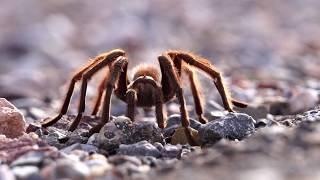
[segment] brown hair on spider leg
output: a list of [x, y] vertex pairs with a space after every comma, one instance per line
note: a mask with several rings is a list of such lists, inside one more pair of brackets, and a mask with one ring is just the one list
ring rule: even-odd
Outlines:
[[202, 94], [201, 85], [196, 73], [195, 73], [193, 68], [188, 66], [189, 65], [184, 65], [183, 67], [183, 71], [187, 74], [189, 79], [191, 91], [193, 96], [195, 106], [195, 110], [197, 115], [200, 122], [204, 124], [208, 122], [208, 120], [203, 116], [204, 110], [204, 95]]

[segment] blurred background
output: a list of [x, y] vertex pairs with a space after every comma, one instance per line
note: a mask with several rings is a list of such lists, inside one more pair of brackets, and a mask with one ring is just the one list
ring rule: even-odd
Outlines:
[[[239, 89], [253, 88], [249, 83], [256, 82], [270, 82], [285, 83], [288, 87], [298, 85], [319, 90], [320, 72], [320, 0], [314, 0], [217, 0], [138, 0], [124, 1], [96, 0], [88, 1], [66, 0], [17, 0], [13, 1], [5, 0], [0, 0], [0, 96], [12, 100], [21, 106], [36, 105], [38, 101], [45, 102], [57, 97], [60, 103], [64, 90], [64, 86], [75, 70], [87, 62], [90, 57], [94, 57], [100, 53], [116, 48], [124, 48], [128, 53], [131, 67], [138, 63], [145, 62], [157, 65], [157, 56], [167, 49], [181, 49], [191, 51], [209, 59], [225, 74], [228, 84], [234, 84]], [[29, 101], [16, 101], [28, 97]]]

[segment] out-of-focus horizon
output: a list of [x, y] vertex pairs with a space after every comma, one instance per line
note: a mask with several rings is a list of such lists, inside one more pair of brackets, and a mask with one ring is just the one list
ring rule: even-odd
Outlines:
[[100, 0], [79, 2], [75, 0], [60, 1], [52, 0], [6, 1], [2, 0], [0, 8], [0, 88], [3, 96], [13, 91], [10, 86], [15, 80], [19, 85], [18, 90], [26, 90], [25, 86], [34, 86], [40, 89], [52, 88], [62, 84], [70, 77], [72, 71], [84, 64], [89, 58], [114, 48], [122, 48], [127, 51], [131, 62], [131, 66], [140, 62], [145, 62], [157, 64], [157, 56], [168, 49], [182, 49], [194, 52], [208, 58], [228, 76], [236, 78], [244, 76], [250, 79], [271, 79], [282, 80], [294, 83], [304, 82], [306, 77], [313, 79], [319, 79], [318, 67], [320, 66], [320, 0], [243, 0], [233, 1], [205, 0], [195, 1], [191, 0], [127, 1], [108, 1]]

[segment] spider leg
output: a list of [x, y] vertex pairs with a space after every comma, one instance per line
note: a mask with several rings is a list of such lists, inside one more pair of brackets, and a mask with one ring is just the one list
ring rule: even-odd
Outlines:
[[192, 135], [191, 131], [189, 128], [190, 124], [187, 110], [186, 109], [186, 105], [185, 100], [183, 94], [183, 89], [181, 85], [180, 79], [177, 77], [179, 76], [175, 70], [172, 62], [170, 57], [166, 55], [162, 55], [158, 57], [158, 58], [162, 74], [162, 76], [165, 76], [171, 85], [171, 86], [174, 85], [175, 92], [177, 97], [180, 104], [181, 119], [181, 123], [182, 125], [185, 129], [185, 133], [187, 137], [188, 141], [190, 145], [198, 145], [198, 144]]
[[128, 79], [127, 73], [128, 63], [125, 63], [123, 66], [123, 70], [120, 75], [119, 79], [117, 83], [117, 88], [115, 90], [115, 95], [120, 99], [124, 101], [126, 101], [126, 95], [128, 88], [127, 90], [127, 86], [131, 83], [130, 82]]
[[105, 53], [97, 57], [91, 62], [82, 68], [72, 77], [64, 102], [58, 115], [52, 119], [50, 119], [41, 123], [42, 127], [46, 127], [50, 126], [54, 124], [67, 112], [70, 102], [74, 89], [75, 83], [82, 79], [84, 74], [92, 69], [97, 69], [97, 67], [99, 67], [98, 69], [100, 69], [116, 59], [117, 57], [126, 55], [124, 54], [126, 53], [122, 50], [116, 49], [106, 53]]
[[157, 123], [158, 123], [158, 127], [163, 128], [161, 129], [165, 128], [166, 124], [165, 125], [166, 117], [166, 111], [164, 109], [163, 102], [164, 104], [163, 100], [163, 96], [161, 87], [158, 87], [156, 90], [156, 94], [155, 92], [156, 98], [155, 96], [156, 100], [156, 104], [155, 107]]
[[[118, 97], [124, 101], [125, 101], [126, 98], [127, 86], [130, 83], [127, 76], [127, 63], [126, 63], [123, 68], [123, 70], [120, 75], [119, 79], [117, 83], [117, 89], [115, 89], [115, 93]], [[109, 77], [109, 73], [107, 73], [107, 74], [103, 80], [101, 82], [98, 88], [98, 93], [93, 110], [92, 115], [96, 115], [98, 112], [100, 107], [103, 94], [105, 87], [105, 85]]]
[[126, 94], [127, 108], [127, 118], [128, 116], [131, 120], [133, 122], [135, 118], [135, 113], [137, 97], [137, 93], [136, 90], [132, 89], [129, 89]]
[[111, 102], [111, 98], [113, 91], [115, 88], [115, 86], [119, 80], [119, 78], [123, 69], [127, 64], [128, 62], [126, 58], [122, 56], [123, 57], [118, 57], [118, 58], [112, 65], [110, 69], [110, 75], [105, 85], [105, 94], [103, 104], [103, 109], [102, 114], [101, 121], [89, 131], [89, 135], [91, 135], [100, 131], [101, 128], [109, 121], [110, 117], [111, 108], [110, 106]]
[[192, 66], [196, 67], [200, 69], [209, 75], [214, 81], [215, 86], [217, 87], [218, 91], [221, 96], [225, 109], [229, 111], [229, 112], [233, 112], [234, 111], [232, 107], [232, 105], [237, 105], [235, 106], [242, 105], [239, 107], [244, 107], [248, 106], [244, 103], [238, 101], [232, 100], [229, 93], [224, 84], [222, 76], [220, 72], [214, 68], [208, 60], [198, 57], [190, 53], [175, 51], [169, 51], [168, 54], [171, 58], [186, 62], [188, 64]]
[[241, 108], [245, 108], [249, 105], [245, 103], [237, 100], [232, 99], [231, 101], [234, 106]]
[[195, 105], [195, 109], [198, 116], [199, 121], [204, 124], [208, 122], [208, 121], [203, 115], [203, 97], [201, 96], [200, 83], [197, 77], [192, 68], [185, 66], [184, 65], [183, 69], [187, 74], [189, 78], [191, 89]]

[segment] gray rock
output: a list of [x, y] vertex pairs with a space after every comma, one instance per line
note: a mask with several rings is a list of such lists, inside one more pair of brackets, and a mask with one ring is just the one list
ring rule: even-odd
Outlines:
[[137, 143], [128, 145], [121, 144], [117, 152], [118, 154], [122, 155], [139, 156], [150, 156], [157, 157], [157, 158], [161, 156], [161, 152], [154, 146], [146, 141], [142, 141]]
[[297, 118], [296, 116], [295, 121], [302, 122], [313, 122], [320, 121], [320, 106], [312, 110], [306, 112], [302, 114], [297, 115]]
[[83, 163], [79, 161], [75, 161], [66, 159], [63, 159], [59, 160], [55, 163], [48, 166], [41, 171], [41, 176], [45, 179], [51, 180], [58, 179], [70, 179], [85, 180], [89, 178], [90, 172], [89, 168]]
[[164, 147], [161, 143], [157, 142], [152, 145], [155, 146], [159, 151], [163, 151], [162, 150]]
[[[28, 156], [28, 153], [36, 151], [40, 153], [44, 153], [48, 159], [55, 159], [59, 157], [60, 155], [56, 148], [47, 145], [47, 143], [39, 139], [37, 135], [33, 133], [30, 133], [14, 139], [7, 138], [3, 136], [0, 136], [1, 151], [0, 156], [1, 161], [5, 162], [9, 164], [16, 160], [21, 156], [25, 154]], [[34, 160], [37, 161], [39, 160]]]
[[82, 150], [76, 150], [78, 149], [74, 150], [67, 154], [63, 154], [64, 156], [64, 158], [69, 159], [80, 161], [82, 161], [88, 158], [89, 154], [89, 153]]
[[113, 166], [109, 163], [108, 164], [107, 158], [102, 155], [98, 154], [93, 154], [87, 158], [84, 162], [89, 169], [90, 169], [90, 173], [92, 177], [102, 176], [104, 175], [111, 170], [112, 170]]
[[272, 123], [269, 119], [265, 118], [261, 119], [258, 119], [255, 124], [256, 129], [257, 128], [261, 128], [269, 125]]
[[163, 144], [163, 137], [160, 130], [155, 122], [151, 121], [137, 121], [133, 123], [126, 117], [121, 116], [116, 118], [112, 121], [106, 124], [101, 130], [98, 135], [94, 135], [95, 139], [90, 139], [90, 143], [91, 143], [109, 152], [114, 152], [118, 148], [120, 144], [133, 144], [145, 140], [151, 143], [159, 142]]
[[[167, 127], [171, 127], [176, 125], [180, 126], [181, 124], [181, 118], [180, 114], [174, 114], [170, 116], [169, 115], [167, 122]], [[190, 118], [189, 117], [190, 122], [190, 126], [194, 129], [198, 130], [201, 126], [202, 124], [198, 121], [194, 119]]]
[[98, 150], [99, 149], [95, 146], [88, 144], [84, 144], [76, 143], [72, 145], [64, 148], [59, 151], [61, 152], [65, 152], [63, 153], [69, 154], [73, 151], [76, 150], [80, 150], [90, 153], [94, 152], [95, 154]]
[[48, 127], [47, 129], [43, 129], [43, 128], [36, 131], [37, 134], [50, 145], [60, 149], [67, 147], [76, 143], [80, 143], [83, 144], [87, 143], [87, 142], [89, 138], [85, 136], [85, 132], [86, 134], [88, 130], [80, 128], [72, 132], [70, 132], [64, 129], [60, 129], [56, 127]]
[[178, 159], [182, 159], [188, 157], [188, 155], [191, 151], [191, 149], [189, 149], [183, 148], [181, 151], [179, 156]]
[[312, 89], [308, 89], [299, 87], [300, 88], [297, 88], [293, 96], [288, 100], [289, 104], [289, 110], [291, 114], [295, 114], [303, 112], [309, 110], [317, 105], [317, 104], [319, 100], [318, 93], [316, 90]]
[[137, 157], [133, 156], [119, 155], [114, 155], [116, 156], [112, 156], [108, 158], [108, 161], [112, 164], [116, 166], [122, 165], [122, 164], [126, 163], [130, 163], [135, 165], [136, 166], [141, 166], [142, 164], [141, 160]]
[[14, 174], [12, 173], [7, 165], [0, 165], [0, 179], [3, 180], [15, 180]]
[[246, 137], [254, 133], [255, 131], [255, 120], [251, 117], [245, 114], [239, 113], [230, 113], [226, 116], [221, 118], [214, 121], [212, 121], [202, 126], [203, 127], [199, 129], [199, 134], [201, 142], [205, 144], [208, 143], [214, 143], [223, 138], [234, 140], [236, 139], [241, 140]]
[[31, 151], [21, 156], [17, 159], [11, 163], [11, 167], [18, 166], [35, 166], [40, 167], [42, 165], [43, 161], [46, 156], [47, 155], [43, 152], [39, 151]]
[[[67, 132], [61, 129], [57, 129], [56, 127], [49, 127], [48, 129], [47, 127], [46, 133], [40, 132], [40, 130], [38, 130], [36, 131], [39, 136], [50, 145], [55, 147], [59, 149], [68, 146], [64, 144], [59, 142], [59, 139], [62, 139], [67, 137]], [[41, 135], [43, 136], [40, 136]]]
[[166, 144], [162, 150], [161, 152], [162, 156], [162, 157], [173, 158], [179, 158], [181, 154], [182, 150], [182, 146], [178, 144], [179, 145], [176, 145]]
[[226, 115], [227, 114], [226, 110], [225, 112], [223, 108], [222, 110], [218, 110], [212, 111], [209, 113], [208, 112], [208, 116], [209, 114], [208, 119], [210, 119], [210, 121], [212, 121], [220, 118]]
[[12, 168], [12, 171], [16, 178], [20, 180], [28, 180], [26, 179], [38, 180], [36, 179], [40, 180], [41, 178], [39, 174], [39, 168], [35, 166], [17, 166]]
[[143, 164], [147, 165], [151, 167], [155, 167], [157, 163], [158, 160], [160, 160], [156, 158], [151, 156], [143, 156], [145, 157], [140, 157], [142, 162], [142, 164]]
[[[165, 129], [163, 129], [163, 133], [164, 137], [171, 137], [173, 133], [174, 133], [177, 128], [181, 126], [181, 118], [180, 114], [174, 114], [170, 116], [169, 116], [167, 121], [167, 125]], [[198, 121], [194, 119], [190, 118], [189, 117], [190, 122], [190, 126], [194, 129], [199, 130], [201, 128], [202, 124]]]
[[83, 144], [87, 143], [87, 142], [89, 138], [89, 137], [86, 136], [87, 130], [82, 128], [79, 128], [75, 130], [76, 131], [70, 132], [68, 130], [67, 134], [67, 137], [65, 138], [63, 137], [57, 140], [61, 143], [65, 143], [64, 142], [66, 143], [64, 144], [68, 146], [73, 144], [75, 143], [79, 143]]
[[89, 160], [84, 162], [89, 169], [90, 171], [91, 176], [96, 177], [96, 176], [100, 176], [104, 175], [111, 170], [112, 170], [112, 166], [108, 163], [104, 161], [98, 160]]

